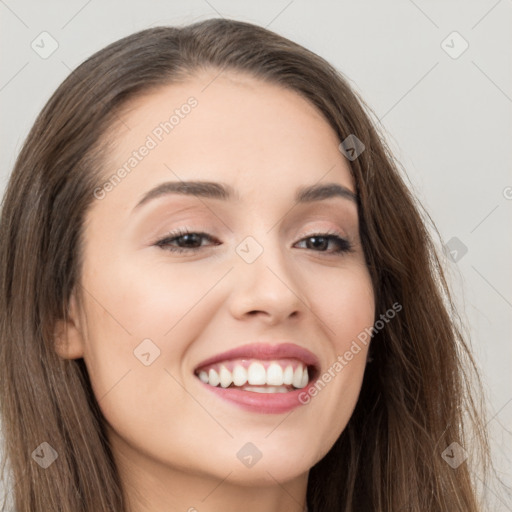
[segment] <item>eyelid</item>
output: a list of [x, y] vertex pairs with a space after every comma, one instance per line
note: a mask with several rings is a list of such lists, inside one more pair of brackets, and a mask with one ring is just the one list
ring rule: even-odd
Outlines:
[[182, 225], [172, 229], [166, 230], [163, 234], [155, 236], [150, 240], [149, 245], [156, 245], [163, 240], [168, 238], [172, 238], [179, 237], [184, 235], [193, 233], [203, 235], [212, 239], [215, 239], [209, 232], [213, 230], [205, 228], [204, 229], [198, 226], [191, 228], [186, 225]]
[[319, 228], [317, 229], [312, 229], [301, 232], [301, 234], [297, 237], [300, 239], [311, 236], [320, 235], [326, 236], [327, 235], [333, 235], [338, 236], [341, 238], [348, 239], [344, 233], [337, 229], [333, 228]]

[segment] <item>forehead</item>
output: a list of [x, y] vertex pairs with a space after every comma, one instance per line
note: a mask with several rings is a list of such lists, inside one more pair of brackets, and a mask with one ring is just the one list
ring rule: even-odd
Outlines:
[[137, 97], [126, 105], [119, 114], [119, 120], [109, 135], [114, 140], [113, 149], [108, 155], [106, 174], [110, 174], [128, 161], [138, 149], [145, 145], [152, 148], [135, 165], [122, 188], [128, 193], [131, 186], [139, 191], [157, 181], [185, 179], [214, 180], [230, 183], [238, 190], [257, 190], [270, 185], [275, 192], [281, 187], [314, 183], [321, 180], [336, 181], [353, 189], [350, 167], [338, 149], [339, 138], [320, 111], [306, 99], [296, 92], [241, 73], [216, 71], [200, 73], [184, 82], [171, 84]]

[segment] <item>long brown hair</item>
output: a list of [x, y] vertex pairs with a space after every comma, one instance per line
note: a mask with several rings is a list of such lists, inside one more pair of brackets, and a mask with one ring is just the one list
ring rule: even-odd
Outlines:
[[[350, 164], [357, 190], [361, 238], [374, 289], [377, 317], [397, 302], [404, 308], [372, 338], [370, 353], [373, 360], [366, 370], [358, 403], [348, 424], [328, 454], [310, 470], [306, 497], [310, 512], [353, 511], [406, 512], [475, 512], [480, 509], [469, 463], [479, 462], [484, 473], [489, 463], [487, 437], [482, 419], [478, 374], [447, 285], [435, 244], [429, 232], [430, 220], [406, 186], [400, 168], [391, 155], [378, 124], [371, 120], [371, 110], [337, 70], [316, 54], [264, 28], [239, 21], [212, 19], [183, 27], [158, 27], [135, 33], [99, 51], [74, 70], [53, 95], [36, 120], [19, 155], [3, 200], [0, 225], [0, 396], [5, 458], [13, 475], [12, 496], [17, 512], [54, 511], [72, 512], [127, 511], [122, 488], [105, 433], [105, 422], [93, 393], [83, 359], [63, 360], [55, 354], [54, 326], [58, 319], [66, 319], [71, 294], [79, 291], [83, 219], [94, 198], [93, 191], [102, 181], [102, 150], [108, 142], [107, 132], [125, 102], [151, 89], [189, 79], [200, 69], [234, 70], [295, 91], [317, 106], [342, 141], [353, 133], [366, 147]], [[453, 443], [478, 454], [453, 468], [441, 454]], [[38, 454], [52, 454], [52, 448], [59, 457], [45, 469], [36, 461]]]

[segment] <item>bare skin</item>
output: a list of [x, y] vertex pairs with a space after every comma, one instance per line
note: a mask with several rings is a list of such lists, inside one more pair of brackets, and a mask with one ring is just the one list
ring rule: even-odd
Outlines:
[[[348, 162], [338, 149], [338, 137], [316, 108], [297, 94], [241, 74], [222, 72], [205, 72], [185, 83], [170, 85], [132, 101], [122, 114], [122, 120], [110, 134], [116, 141], [105, 164], [105, 181], [152, 135], [157, 143], [133, 170], [99, 199], [94, 199], [85, 224], [84, 263], [81, 276], [82, 310], [73, 298], [69, 323], [56, 325], [57, 350], [64, 359], [84, 357], [96, 397], [108, 424], [108, 434], [132, 512], [236, 512], [303, 512], [309, 471], [329, 450], [345, 428], [357, 401], [365, 369], [368, 346], [363, 348], [310, 402], [285, 413], [264, 414], [243, 409], [209, 391], [193, 372], [204, 359], [253, 341], [277, 344], [286, 340], [312, 351], [318, 358], [325, 373], [365, 327], [372, 326], [375, 314], [373, 290], [360, 243], [356, 202], [344, 196], [297, 204], [294, 198], [298, 187], [332, 182], [355, 192]], [[172, 193], [154, 198], [135, 208], [145, 193], [163, 182], [202, 180], [228, 184], [240, 197], [227, 200]], [[192, 95], [198, 104], [159, 142], [153, 130]], [[177, 228], [188, 228], [189, 233], [207, 233], [213, 239], [201, 238], [195, 249], [183, 237], [161, 246], [155, 244]], [[263, 456], [252, 468], [244, 465], [236, 454], [248, 442], [256, 446]], [[235, 249], [250, 236], [263, 252], [250, 264]], [[353, 251], [336, 253], [337, 239], [311, 240], [320, 233], [336, 234], [350, 242]], [[148, 338], [145, 353], [158, 356], [147, 366], [133, 353]], [[169, 249], [184, 246], [186, 252], [174, 253]]]

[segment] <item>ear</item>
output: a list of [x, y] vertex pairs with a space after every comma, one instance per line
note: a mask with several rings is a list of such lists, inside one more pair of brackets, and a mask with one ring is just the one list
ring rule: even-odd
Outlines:
[[84, 351], [84, 341], [79, 319], [79, 312], [74, 292], [71, 296], [67, 321], [63, 319], [59, 319], [55, 324], [54, 333], [55, 351], [62, 359], [77, 359], [83, 357]]

